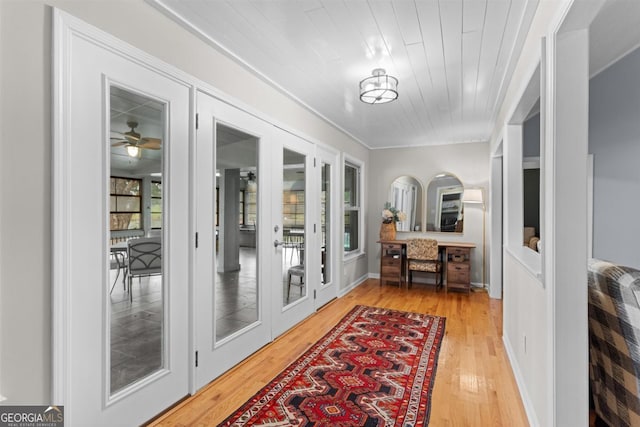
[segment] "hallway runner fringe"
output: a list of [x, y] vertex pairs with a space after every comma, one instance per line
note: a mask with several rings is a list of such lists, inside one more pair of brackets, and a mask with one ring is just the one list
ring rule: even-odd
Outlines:
[[415, 427], [428, 425], [431, 403], [431, 393], [436, 371], [437, 361], [445, 326], [445, 317], [364, 306], [357, 306], [328, 333], [223, 422], [219, 426], [411, 426]]

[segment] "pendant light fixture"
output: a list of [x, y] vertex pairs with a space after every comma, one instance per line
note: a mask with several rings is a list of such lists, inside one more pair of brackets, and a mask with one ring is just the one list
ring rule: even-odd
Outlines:
[[398, 90], [397, 92], [398, 81], [394, 76], [387, 75], [385, 70], [381, 68], [377, 68], [372, 71], [372, 76], [364, 79], [360, 82], [360, 100], [365, 103], [372, 104], [378, 104], [387, 103], [396, 100], [398, 97]]

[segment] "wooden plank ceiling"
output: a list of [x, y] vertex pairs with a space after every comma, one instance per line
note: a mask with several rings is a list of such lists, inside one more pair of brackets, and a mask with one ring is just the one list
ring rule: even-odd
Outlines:
[[[155, 4], [167, 12], [183, 25], [202, 34], [217, 48], [224, 50], [263, 77], [370, 148], [377, 148], [487, 141], [513, 68], [513, 52], [519, 52], [537, 5], [536, 0], [218, 0], [156, 0]], [[399, 80], [397, 101], [381, 105], [369, 105], [359, 101], [358, 82], [370, 75], [372, 70], [380, 67]]]

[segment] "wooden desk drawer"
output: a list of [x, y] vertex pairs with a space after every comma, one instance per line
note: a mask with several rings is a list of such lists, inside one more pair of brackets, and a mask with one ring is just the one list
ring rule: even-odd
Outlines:
[[447, 268], [447, 282], [464, 283], [470, 283], [470, 268], [468, 264], [448, 263]]
[[403, 245], [401, 244], [389, 243], [386, 243], [382, 244], [382, 249], [385, 250], [396, 250], [401, 251], [403, 247]]
[[470, 248], [458, 247], [450, 247], [446, 250], [449, 254], [458, 255], [463, 255], [468, 256], [470, 253]]
[[395, 265], [400, 266], [401, 264], [402, 259], [398, 256], [397, 258], [392, 257], [388, 256], [390, 257], [382, 257], [381, 260], [381, 265], [385, 266], [386, 265]]
[[399, 275], [401, 272], [401, 267], [398, 263], [398, 265], [382, 265], [381, 270], [381, 275], [384, 276], [390, 276]]
[[447, 260], [449, 261], [462, 262], [467, 262], [470, 258], [470, 249], [468, 248], [455, 247], [451, 247], [447, 249]]

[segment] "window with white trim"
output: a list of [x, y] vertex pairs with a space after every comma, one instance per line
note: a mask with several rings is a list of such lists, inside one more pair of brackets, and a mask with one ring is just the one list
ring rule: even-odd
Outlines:
[[361, 250], [361, 226], [362, 222], [361, 201], [361, 166], [357, 165], [353, 162], [345, 161], [344, 170], [344, 247], [345, 255], [356, 252]]
[[150, 193], [151, 197], [151, 229], [162, 229], [162, 182], [158, 181], [151, 181], [151, 189]]
[[142, 230], [142, 179], [118, 177], [111, 176], [110, 179], [110, 231], [131, 230]]

